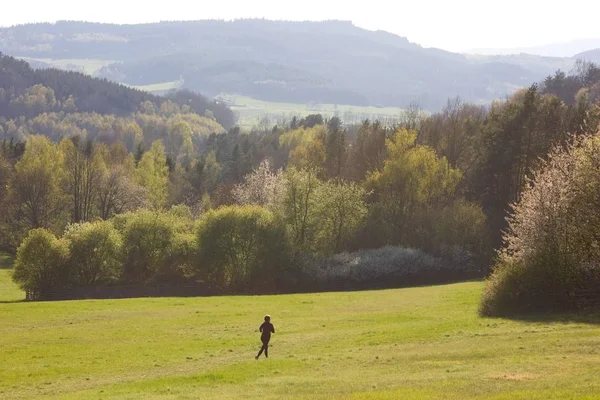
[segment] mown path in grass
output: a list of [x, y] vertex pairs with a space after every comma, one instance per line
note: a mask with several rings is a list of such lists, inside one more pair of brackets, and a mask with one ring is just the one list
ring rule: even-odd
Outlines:
[[[476, 311], [482, 283], [464, 283], [454, 285], [396, 290], [255, 297], [172, 298], [34, 303], [0, 303], [0, 399], [288, 399], [505, 399], [598, 398], [600, 389], [600, 328], [594, 315], [582, 315], [582, 322], [533, 322], [478, 318]], [[272, 339], [270, 359], [255, 361], [253, 357], [260, 346], [258, 328], [265, 313], [270, 313], [277, 332]]]

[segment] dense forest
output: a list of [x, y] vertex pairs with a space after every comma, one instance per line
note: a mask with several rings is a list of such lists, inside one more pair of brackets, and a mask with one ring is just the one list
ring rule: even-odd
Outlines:
[[447, 98], [459, 96], [466, 101], [481, 104], [512, 94], [516, 88], [525, 86], [558, 69], [569, 71], [577, 59], [593, 60], [593, 52], [566, 59], [526, 55], [504, 56], [484, 56], [457, 54], [432, 48], [424, 48], [403, 38], [386, 32], [363, 30], [346, 21], [296, 22], [258, 20], [238, 20], [233, 22], [217, 21], [173, 22], [136, 25], [118, 25], [72, 22], [59, 22], [55, 24], [33, 24], [0, 29], [0, 49], [12, 55], [33, 58], [37, 66], [43, 66], [46, 59], [99, 59], [108, 64], [96, 74], [101, 77], [132, 85], [145, 85], [176, 81], [181, 82], [184, 87], [213, 97], [221, 93], [234, 93], [274, 102], [319, 103], [404, 107], [414, 100], [429, 111], [441, 111]]
[[202, 116], [209, 115], [225, 128], [231, 128], [235, 123], [235, 115], [226, 105], [185, 90], [172, 93], [166, 98], [156, 96], [102, 79], [95, 79], [78, 72], [63, 71], [56, 69], [32, 69], [28, 63], [0, 54], [0, 116], [6, 119], [31, 118], [44, 113], [59, 112], [64, 111], [69, 112], [92, 113], [104, 115], [126, 116], [140, 110], [140, 104], [146, 103], [157, 110], [169, 101], [178, 105], [186, 107], [189, 111]]
[[[322, 289], [387, 287], [485, 277], [496, 263], [520, 266], [501, 276], [514, 283], [534, 252], [515, 260], [520, 249], [511, 232], [524, 241], [528, 231], [520, 222], [519, 210], [531, 211], [535, 179], [555, 164], [549, 154], [586, 155], [586, 139], [598, 131], [600, 69], [592, 63], [578, 63], [575, 75], [555, 74], [487, 107], [450, 98], [441, 112], [425, 117], [416, 107], [407, 110], [398, 124], [392, 126], [367, 120], [357, 125], [344, 125], [338, 117], [327, 119], [317, 114], [245, 133], [234, 127], [225, 130], [216, 118], [216, 105], [189, 91], [160, 98], [76, 73], [32, 70], [23, 62], [4, 56], [0, 60], [0, 207], [0, 247], [16, 255], [14, 278], [32, 299], [84, 296], [92, 290], [120, 285], [197, 284], [214, 292], [287, 292]], [[584, 196], [595, 171], [581, 168], [581, 200], [572, 204], [589, 206], [595, 199]], [[506, 305], [495, 300], [505, 292], [493, 289], [482, 312], [492, 314]], [[589, 263], [595, 255], [586, 253], [586, 282], [596, 282]], [[570, 259], [571, 272], [584, 261]], [[112, 100], [118, 96], [121, 105], [118, 113]]]

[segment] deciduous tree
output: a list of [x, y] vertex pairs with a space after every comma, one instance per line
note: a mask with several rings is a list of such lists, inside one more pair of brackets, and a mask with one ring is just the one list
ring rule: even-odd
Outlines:
[[22, 157], [15, 165], [15, 171], [9, 186], [9, 211], [11, 224], [14, 232], [26, 232], [30, 229], [37, 228], [56, 228], [56, 219], [65, 206], [64, 199], [60, 185], [63, 174], [63, 164], [62, 153], [46, 138], [42, 136], [31, 136], [27, 141], [25, 152]]
[[159, 209], [165, 207], [167, 200], [167, 195], [169, 171], [163, 145], [160, 141], [155, 141], [148, 152], [144, 153], [136, 169], [136, 181], [148, 191], [148, 199], [153, 207]]
[[78, 137], [68, 139], [64, 139], [60, 145], [63, 156], [64, 181], [65, 193], [71, 199], [71, 221], [75, 223], [87, 221], [90, 221], [95, 215], [99, 192], [106, 167], [100, 148], [89, 141], [84, 142]]

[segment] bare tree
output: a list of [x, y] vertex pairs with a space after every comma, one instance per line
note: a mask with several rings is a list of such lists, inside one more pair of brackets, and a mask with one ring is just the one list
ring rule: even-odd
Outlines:
[[281, 195], [283, 191], [283, 183], [281, 171], [272, 172], [269, 160], [263, 160], [258, 168], [244, 178], [244, 182], [236, 186], [232, 192], [237, 203], [243, 205], [254, 204], [264, 206], [273, 206]]
[[105, 173], [99, 186], [98, 197], [98, 208], [101, 219], [107, 219], [114, 215], [134, 210], [143, 207], [147, 205], [147, 190], [134, 182], [127, 174], [123, 167], [117, 166], [113, 166]]
[[400, 119], [400, 124], [407, 129], [412, 130], [417, 130], [419, 129], [423, 111], [418, 102], [413, 101], [401, 112]]
[[91, 220], [102, 176], [102, 171], [104, 167], [104, 162], [98, 148], [90, 142], [85, 143], [82, 147], [77, 137], [70, 139], [65, 139], [61, 144], [64, 156], [65, 188], [72, 201], [72, 222], [79, 222]]

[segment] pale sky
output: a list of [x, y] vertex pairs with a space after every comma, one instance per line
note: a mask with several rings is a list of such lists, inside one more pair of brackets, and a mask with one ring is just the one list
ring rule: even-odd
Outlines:
[[600, 38], [600, 24], [598, 20], [600, 1], [592, 0], [572, 0], [551, 6], [549, 0], [507, 0], [490, 2], [483, 0], [354, 0], [339, 1], [321, 0], [170, 0], [166, 1], [112, 0], [1, 0], [3, 4], [0, 14], [0, 26], [37, 22], [53, 22], [57, 20], [79, 20], [99, 22], [126, 23], [154, 22], [163, 20], [179, 20], [257, 18], [295, 20], [318, 20], [333, 19], [350, 20], [362, 28], [385, 30], [405, 37], [426, 47], [437, 47], [452, 51], [462, 51], [474, 48], [491, 48], [522, 47], [567, 41], [575, 39]]

